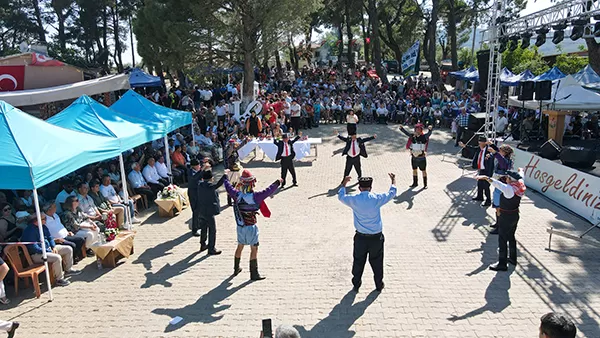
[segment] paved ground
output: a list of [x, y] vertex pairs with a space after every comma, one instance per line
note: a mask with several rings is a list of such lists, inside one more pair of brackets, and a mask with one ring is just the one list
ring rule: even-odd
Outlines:
[[[55, 289], [55, 302], [34, 298], [31, 290], [23, 290], [20, 299], [8, 288], [14, 303], [0, 312], [0, 319], [18, 319], [22, 324], [18, 337], [259, 337], [262, 318], [272, 318], [274, 325], [285, 323], [296, 325], [304, 337], [536, 337], [540, 315], [550, 311], [566, 312], [576, 321], [581, 337], [600, 337], [600, 265], [595, 248], [560, 238], [553, 239], [553, 252], [547, 251], [547, 227], [552, 226], [574, 232], [586, 228], [588, 224], [532, 192], [527, 193], [517, 234], [519, 241], [519, 266], [508, 273], [493, 273], [485, 268], [496, 259], [497, 236], [488, 235], [491, 213], [470, 201], [475, 183], [468, 171], [463, 173], [455, 163], [442, 161], [442, 152], [455, 150], [445, 132], [435, 131], [430, 148], [428, 190], [407, 190], [410, 180], [409, 155], [402, 150], [406, 139], [391, 126], [359, 126], [359, 132], [378, 133], [378, 139], [368, 144], [369, 158], [363, 162], [364, 173], [375, 178], [374, 191], [385, 191], [388, 187], [387, 171], [398, 174], [399, 193], [395, 201], [382, 208], [386, 239], [385, 275], [386, 289], [379, 295], [370, 290], [374, 288], [371, 270], [366, 268], [361, 291], [356, 295], [351, 292], [350, 274], [353, 229], [351, 211], [336, 201], [336, 187], [341, 178], [344, 160], [339, 155], [340, 142], [331, 137], [332, 127], [326, 126], [306, 134], [325, 137], [316, 161], [306, 160], [297, 165], [300, 187], [281, 191], [268, 201], [273, 214], [271, 219], [260, 219], [261, 241], [259, 256], [260, 270], [268, 279], [250, 284], [247, 266], [249, 251], [244, 252], [244, 273], [231, 278], [235, 237], [232, 211], [226, 208], [218, 218], [218, 245], [224, 255], [209, 258], [198, 253], [198, 239], [188, 236], [189, 209], [173, 219], [161, 219], [153, 215], [137, 228], [136, 254], [114, 270], [97, 270], [93, 259], [88, 259], [78, 265], [85, 273], [73, 278], [71, 286]], [[259, 179], [258, 186], [263, 187], [278, 177], [279, 169], [274, 163], [257, 161], [247, 165]], [[169, 322], [175, 315], [185, 318], [179, 325], [169, 327]], [[600, 231], [591, 234], [598, 240]]]

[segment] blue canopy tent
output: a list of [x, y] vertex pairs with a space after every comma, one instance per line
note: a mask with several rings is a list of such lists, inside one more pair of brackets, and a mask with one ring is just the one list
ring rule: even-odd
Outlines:
[[476, 71], [476, 67], [472, 66], [467, 69], [459, 70], [460, 71], [449, 72], [449, 74], [455, 77], [460, 80], [465, 80], [464, 76], [468, 73], [471, 72]]
[[478, 82], [479, 80], [479, 73], [477, 69], [475, 69], [473, 70], [468, 72], [463, 76], [465, 80], [472, 82]]
[[520, 77], [520, 81], [531, 81], [535, 76], [530, 70], [526, 70], [524, 71], [518, 75]]
[[119, 100], [112, 104], [110, 108], [123, 114], [128, 116], [147, 121], [151, 126], [155, 132], [160, 133], [164, 137], [165, 155], [167, 163], [167, 167], [171, 170], [170, 156], [168, 150], [168, 143], [167, 134], [177, 129], [187, 125], [191, 125], [193, 134], [192, 114], [189, 112], [181, 111], [158, 105], [148, 100], [134, 91], [129, 89]]
[[504, 67], [501, 72], [500, 77], [501, 85], [504, 86], [514, 86], [518, 85], [519, 80], [515, 74], [511, 72], [508, 68]]
[[566, 75], [556, 67], [553, 67], [553, 68], [549, 70], [544, 73], [537, 76], [532, 79], [531, 81], [539, 82], [542, 81], [553, 81], [561, 79], [565, 77], [566, 77]]
[[[0, 147], [3, 153], [0, 159], [0, 172], [2, 176], [0, 183], [0, 189], [32, 189], [38, 224], [42, 224], [37, 188], [44, 186], [85, 165], [118, 156], [120, 152], [118, 139], [92, 135], [58, 127], [30, 115], [0, 100]], [[46, 249], [44, 241], [42, 241], [43, 258], [45, 263], [49, 294], [50, 299], [52, 299], [49, 270], [46, 260]], [[43, 238], [42, 227], [39, 227], [40, 238]]]
[[572, 76], [582, 85], [587, 88], [596, 90], [600, 90], [600, 76], [592, 69], [590, 65], [587, 65], [581, 70]]
[[138, 68], [131, 69], [129, 76], [129, 82], [132, 88], [145, 87], [162, 87], [162, 82], [160, 77], [151, 75], [145, 72]]

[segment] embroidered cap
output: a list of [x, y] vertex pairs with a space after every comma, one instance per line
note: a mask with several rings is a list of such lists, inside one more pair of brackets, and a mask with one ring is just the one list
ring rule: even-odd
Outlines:
[[369, 188], [372, 187], [373, 178], [371, 177], [363, 177], [359, 178], [359, 187], [365, 188]]
[[252, 175], [248, 169], [244, 169], [242, 172], [240, 180], [245, 183], [248, 183], [256, 181], [256, 178]]

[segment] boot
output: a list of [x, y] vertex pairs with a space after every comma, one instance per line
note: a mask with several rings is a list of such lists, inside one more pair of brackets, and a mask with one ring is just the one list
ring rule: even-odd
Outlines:
[[423, 179], [424, 185], [424, 189], [427, 189], [428, 185], [427, 187], [427, 176], [424, 176]]
[[262, 280], [266, 278], [264, 277], [263, 277], [259, 274], [258, 270], [258, 266], [257, 261], [255, 258], [254, 260], [250, 260], [250, 272], [251, 280], [257, 281], [255, 280]]
[[413, 188], [418, 186], [418, 176], [414, 175], [413, 178], [413, 184], [409, 187]]
[[507, 265], [507, 261], [500, 260], [500, 261], [496, 263], [489, 266], [489, 269], [493, 271], [507, 271], [508, 269]]
[[233, 275], [236, 276], [243, 270], [240, 267], [240, 262], [241, 258], [234, 257], [234, 271]]

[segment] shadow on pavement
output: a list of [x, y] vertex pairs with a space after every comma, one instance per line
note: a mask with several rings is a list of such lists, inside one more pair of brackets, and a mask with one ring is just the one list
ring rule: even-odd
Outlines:
[[493, 263], [497, 260], [498, 236], [496, 235], [491, 235], [487, 232], [480, 230], [479, 231], [486, 236], [485, 242], [481, 242], [481, 246], [476, 249], [468, 250], [467, 253], [472, 253], [481, 252], [481, 265], [474, 270], [466, 274], [466, 276], [472, 276], [480, 273], [487, 270], [489, 265]]
[[187, 257], [182, 260], [172, 265], [168, 263], [155, 273], [149, 272], [145, 273], [146, 281], [140, 288], [148, 288], [154, 285], [162, 285], [165, 287], [171, 287], [172, 285], [168, 280], [184, 273], [191, 267], [196, 264], [201, 262], [209, 257], [207, 254], [197, 259], [192, 261], [193, 258], [201, 253], [197, 251], [187, 256]]
[[416, 190], [412, 188], [409, 188], [394, 198], [394, 203], [396, 204], [400, 204], [406, 202], [407, 204], [407, 210], [411, 210], [414, 205], [414, 197], [425, 189], [423, 188]]
[[219, 305], [220, 302], [228, 298], [244, 287], [252, 283], [252, 281], [248, 280], [233, 288], [228, 287], [232, 285], [231, 281], [235, 277], [232, 275], [219, 284], [219, 285], [201, 297], [193, 304], [188, 305], [182, 308], [174, 309], [157, 308], [152, 311], [153, 314], [165, 315], [173, 318], [179, 316], [184, 319], [176, 325], [168, 325], [163, 332], [173, 332], [183, 327], [189, 323], [199, 322], [204, 323], [213, 323], [223, 318], [222, 310], [223, 311], [231, 307], [231, 305]]
[[302, 326], [294, 326], [299, 332], [301, 337], [305, 338], [316, 337], [325, 337], [348, 338], [354, 337], [356, 333], [350, 330], [351, 326], [363, 315], [366, 310], [379, 296], [379, 292], [373, 291], [367, 295], [366, 299], [357, 303], [353, 304], [356, 297], [357, 293], [351, 290], [341, 299], [340, 303], [333, 308], [327, 317], [318, 322], [309, 332]]
[[159, 244], [152, 248], [146, 249], [142, 254], [138, 256], [136, 260], [131, 263], [136, 264], [143, 264], [147, 271], [152, 268], [152, 260], [166, 256], [172, 254], [167, 252], [168, 251], [192, 237], [191, 232], [187, 232], [178, 237], [168, 241]]
[[510, 277], [514, 270], [511, 266], [507, 272], [498, 272], [494, 277], [486, 289], [485, 296], [486, 304], [463, 315], [459, 316], [454, 315], [448, 318], [449, 321], [458, 321], [474, 317], [482, 314], [488, 311], [494, 313], [499, 313], [506, 309], [511, 304], [509, 292], [511, 285]]

